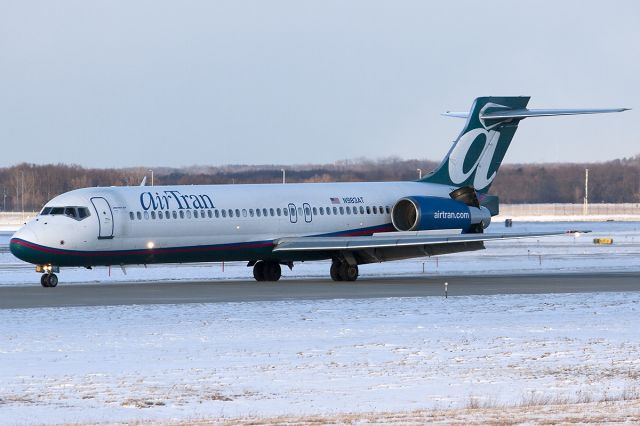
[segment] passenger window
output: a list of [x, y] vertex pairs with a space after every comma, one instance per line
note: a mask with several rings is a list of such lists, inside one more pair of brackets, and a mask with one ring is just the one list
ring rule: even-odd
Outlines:
[[144, 211], [144, 219], [147, 220], [149, 219], [149, 213], [148, 211]]
[[187, 219], [190, 219], [192, 215], [191, 211], [189, 209], [188, 211], [187, 209], [186, 214]]
[[371, 211], [370, 206], [366, 206], [366, 212], [367, 214], [371, 214]]
[[210, 210], [207, 211], [208, 217], [208, 218], [212, 218], [212, 211]]
[[137, 218], [139, 220], [143, 219], [142, 218], [141, 212], [137, 211], [139, 212], [136, 212]]
[[228, 214], [230, 218], [234, 217], [233, 211], [232, 209], [228, 209]]
[[386, 213], [389, 214], [391, 213], [390, 208], [389, 206], [386, 206]]
[[281, 209], [279, 208], [277, 208], [276, 211], [277, 216], [281, 216]]
[[359, 207], [360, 214], [364, 214], [365, 212], [364, 207], [362, 206]]
[[333, 209], [333, 214], [336, 215], [337, 215], [338, 212], [337, 207], [334, 206]]
[[172, 212], [173, 219], [177, 219], [177, 212], [175, 211]]
[[257, 217], [261, 217], [261, 211], [260, 209], [256, 209], [256, 215]]
[[253, 209], [249, 209], [249, 215], [250, 217], [254, 217], [254, 211]]
[[317, 208], [315, 207], [312, 208], [313, 215], [317, 215]]
[[216, 218], [219, 218], [219, 210], [215, 209], [214, 212]]
[[201, 218], [205, 218], [205, 211], [203, 210], [201, 210], [200, 214], [201, 212]]
[[320, 215], [324, 215], [324, 209], [323, 207], [319, 207], [319, 211]]
[[221, 213], [223, 218], [226, 218], [226, 213], [227, 211], [223, 209], [222, 208]]
[[165, 217], [166, 219], [170, 219], [170, 213], [169, 211], [165, 211]]
[[273, 208], [270, 208], [270, 216], [275, 216], [275, 212]]
[[328, 206], [326, 209], [326, 213], [327, 215], [331, 215], [331, 210]]
[[379, 212], [380, 214], [384, 214], [384, 210], [382, 206], [379, 206]]
[[240, 217], [240, 210], [238, 209], [235, 210], [236, 217]]
[[263, 208], [262, 211], [264, 217], [266, 217], [268, 214], [267, 209], [265, 208]]
[[246, 209], [242, 209], [242, 215], [243, 217], [247, 217], [247, 211]]
[[134, 212], [129, 212], [130, 220], [134, 220]]
[[163, 212], [161, 211], [158, 212], [158, 217], [159, 219], [163, 219]]
[[156, 216], [155, 211], [152, 211], [151, 214], [151, 219], [156, 219]]
[[185, 218], [184, 211], [182, 210], [180, 210], [179, 213], [180, 218], [183, 219]]
[[373, 209], [373, 214], [377, 214], [377, 207], [375, 206], [373, 206], [372, 211]]
[[199, 217], [198, 215], [198, 211], [196, 210], [193, 212], [194, 218], [198, 218]]
[[294, 216], [296, 212], [294, 207], [291, 207], [290, 210], [290, 216]]

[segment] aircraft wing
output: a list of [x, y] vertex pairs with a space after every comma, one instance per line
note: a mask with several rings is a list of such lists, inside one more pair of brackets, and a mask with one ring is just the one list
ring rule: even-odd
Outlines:
[[459, 234], [428, 234], [397, 232], [380, 233], [369, 236], [339, 237], [288, 237], [279, 239], [275, 243], [274, 252], [317, 251], [363, 250], [367, 249], [440, 245], [513, 239], [550, 236], [574, 233], [574, 231], [562, 232], [516, 233], [494, 234], [486, 233]]

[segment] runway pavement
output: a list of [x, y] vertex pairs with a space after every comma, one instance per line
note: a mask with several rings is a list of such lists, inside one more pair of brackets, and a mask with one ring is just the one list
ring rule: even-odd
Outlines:
[[444, 296], [444, 283], [448, 281], [448, 296], [508, 294], [543, 294], [583, 292], [640, 291], [640, 273], [593, 273], [586, 274], [471, 276], [439, 277], [417, 277], [364, 279], [349, 283], [326, 280], [285, 280], [275, 283], [258, 283], [253, 281], [211, 282], [118, 283], [114, 284], [59, 285], [55, 288], [43, 288], [38, 285], [0, 288], [0, 309], [83, 306], [130, 305], [236, 302], [329, 299], [353, 299], [368, 298]]

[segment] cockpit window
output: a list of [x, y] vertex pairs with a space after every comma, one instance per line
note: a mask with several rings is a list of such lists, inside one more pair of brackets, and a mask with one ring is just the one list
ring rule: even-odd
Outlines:
[[90, 215], [90, 210], [86, 207], [82, 207], [69, 206], [65, 207], [45, 207], [39, 215], [64, 215], [71, 218], [78, 220], [82, 220]]
[[75, 218], [77, 217], [76, 210], [75, 208], [71, 207], [65, 207], [64, 213], [65, 215], [70, 217]]

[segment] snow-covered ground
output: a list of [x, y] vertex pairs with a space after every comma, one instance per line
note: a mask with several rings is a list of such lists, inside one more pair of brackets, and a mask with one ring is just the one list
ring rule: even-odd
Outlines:
[[[425, 274], [433, 275], [523, 273], [555, 273], [585, 271], [640, 271], [640, 222], [546, 223], [513, 222], [513, 228], [505, 228], [503, 223], [493, 223], [486, 232], [502, 233], [507, 232], [534, 232], [576, 230], [590, 230], [594, 232], [577, 236], [563, 235], [542, 238], [486, 242], [486, 250], [435, 257], [360, 266], [361, 277], [416, 275]], [[243, 262], [233, 262], [223, 265], [219, 263], [168, 265], [128, 266], [126, 276], [119, 267], [108, 268], [100, 267], [89, 270], [81, 268], [63, 268], [59, 276], [62, 286], [74, 283], [135, 282], [150, 282], [182, 280], [241, 280], [252, 279], [251, 269]], [[0, 235], [0, 285], [39, 285], [39, 275], [34, 272], [33, 266], [20, 261], [10, 254], [7, 247], [10, 234]], [[328, 278], [329, 262], [298, 262], [292, 271], [283, 268], [283, 279]], [[595, 245], [592, 240], [598, 237], [613, 237], [614, 245]]]
[[[635, 399], [631, 405], [622, 405], [623, 414], [638, 413], [640, 368], [638, 326], [640, 291], [627, 293], [516, 295], [265, 302], [0, 310], [0, 424], [12, 424], [182, 420], [248, 417], [322, 415], [482, 407]], [[360, 267], [363, 277], [384, 275], [537, 273], [583, 271], [640, 271], [640, 223], [516, 223], [508, 229], [499, 223], [492, 225], [489, 232], [514, 232], [580, 229], [593, 229], [591, 234], [487, 243], [488, 250]], [[252, 271], [241, 263], [231, 263], [222, 271], [221, 264], [131, 267], [125, 277], [119, 268], [94, 270], [62, 269], [61, 285], [71, 283], [209, 279], [214, 280], [249, 279]], [[5, 248], [10, 235], [0, 236], [0, 285], [39, 285], [32, 267], [16, 260]], [[328, 262], [297, 264], [292, 272], [284, 271], [285, 279], [328, 276]], [[592, 244], [596, 237], [613, 237], [613, 246]], [[586, 406], [610, 414], [613, 406]], [[542, 413], [544, 419], [559, 419]]]
[[476, 296], [472, 297], [260, 302], [153, 306], [56, 308], [0, 311], [0, 423], [11, 424], [185, 419], [254, 416], [317, 414], [449, 408], [553, 401], [579, 402], [637, 396], [640, 371], [638, 328], [640, 293]]
[[33, 212], [0, 212], [0, 232], [14, 232], [25, 223], [33, 218], [37, 214]]

